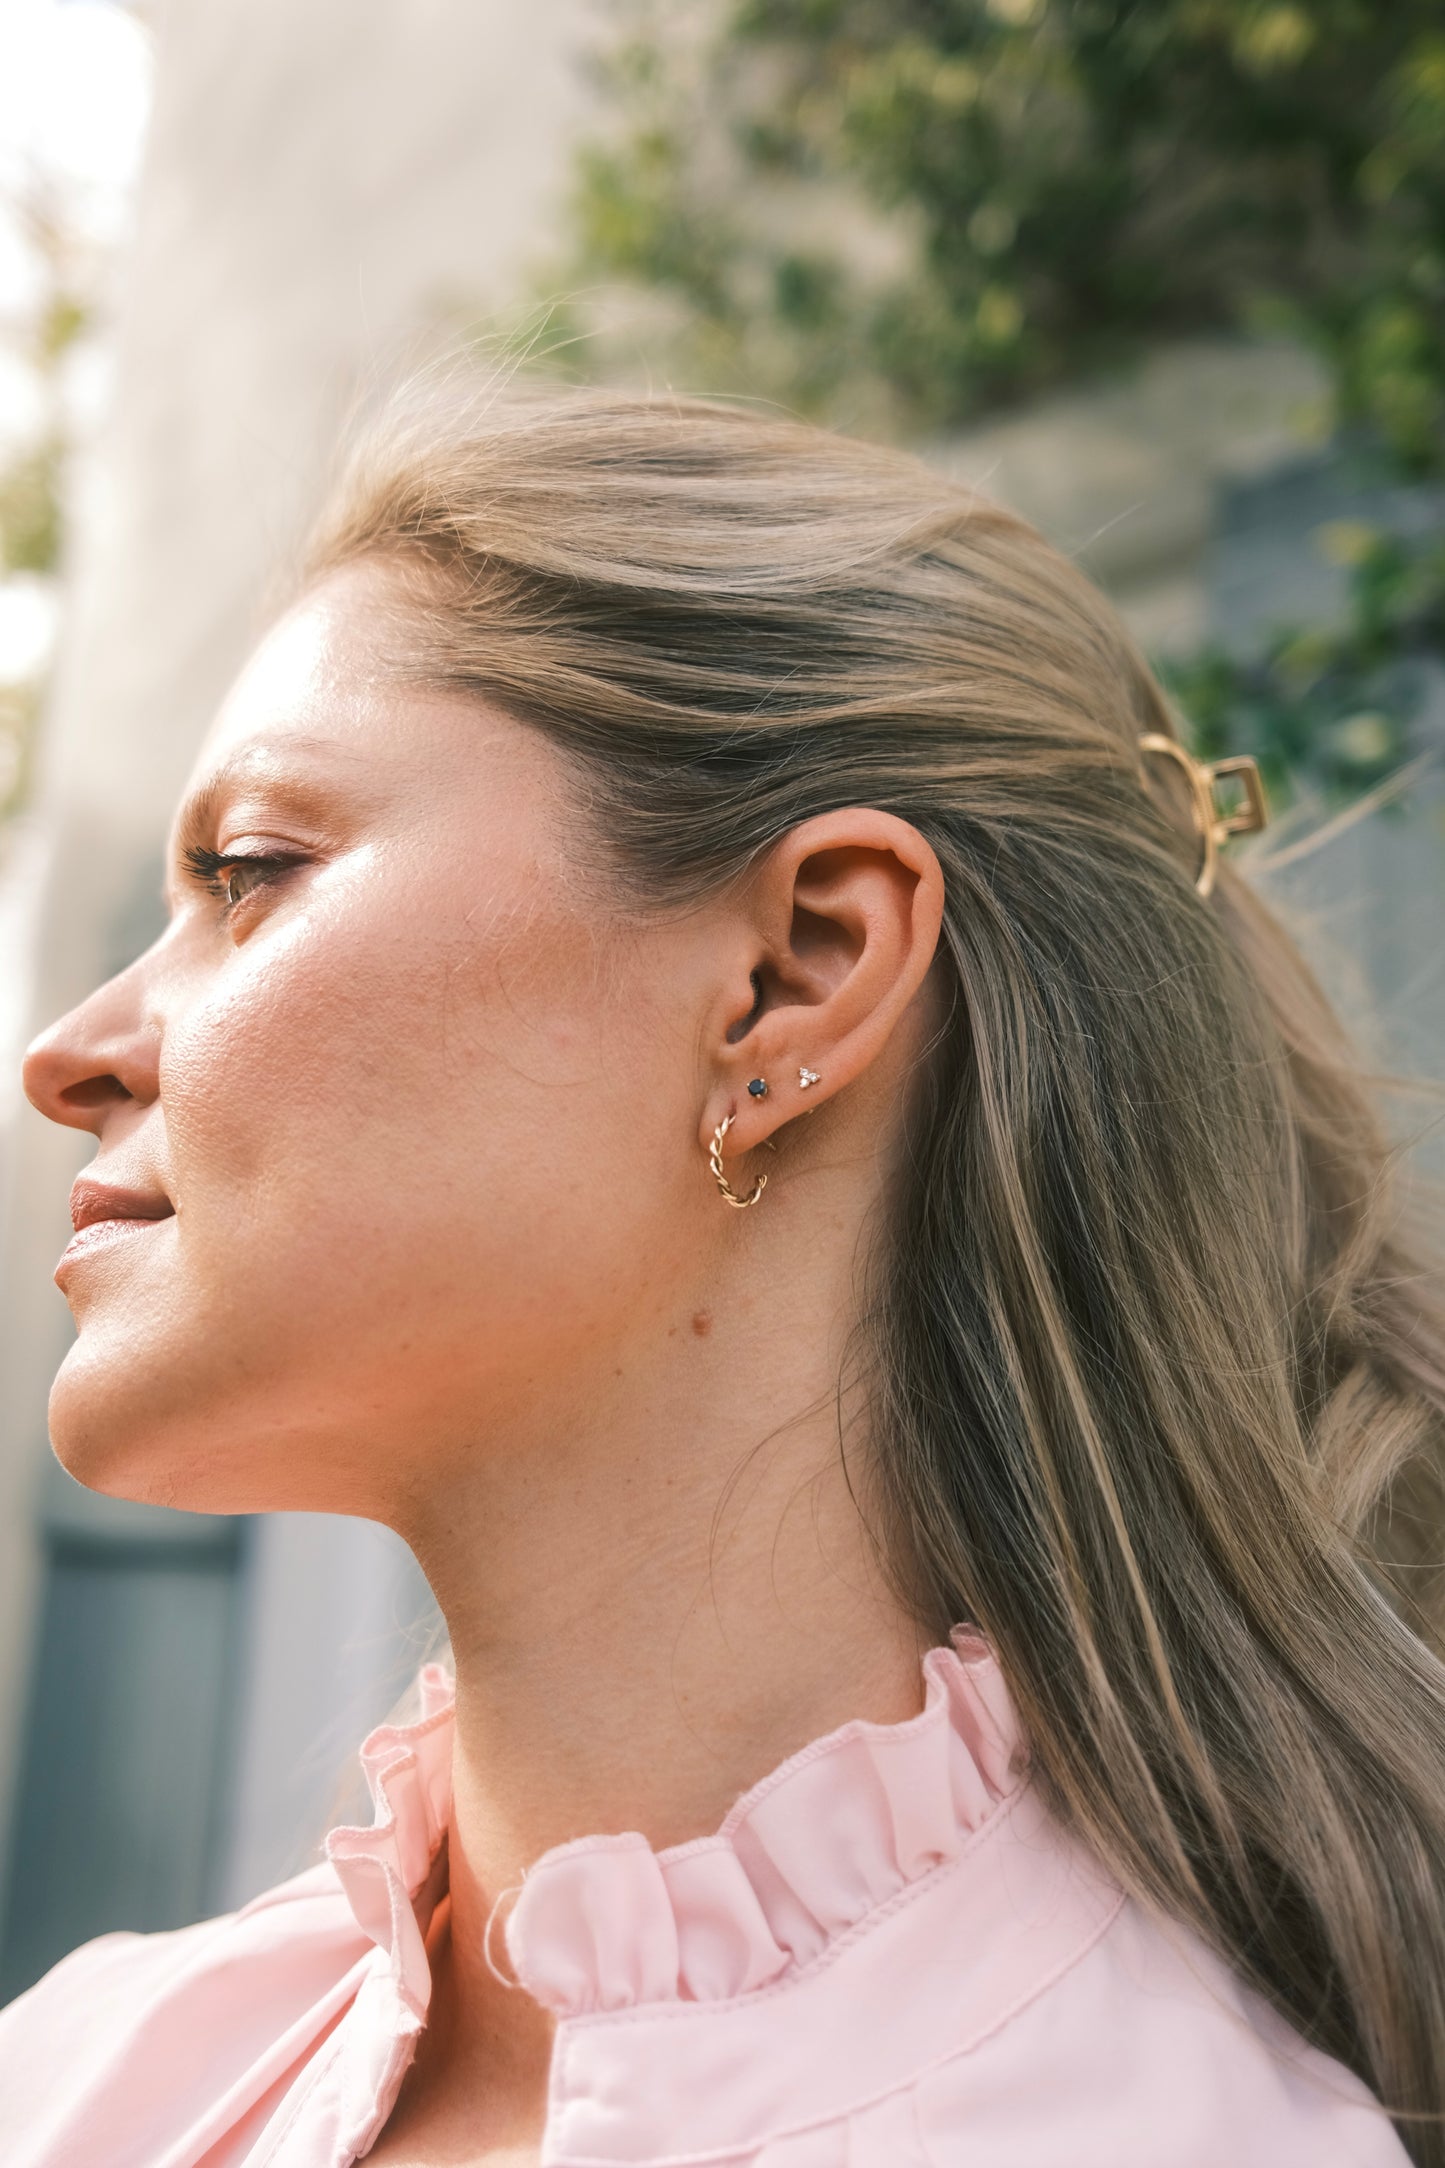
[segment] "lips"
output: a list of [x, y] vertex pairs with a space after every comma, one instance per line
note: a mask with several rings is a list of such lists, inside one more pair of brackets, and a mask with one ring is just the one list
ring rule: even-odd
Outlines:
[[75, 1233], [59, 1261], [54, 1276], [61, 1287], [71, 1265], [100, 1249], [142, 1236], [159, 1222], [174, 1216], [174, 1208], [163, 1192], [132, 1189], [101, 1182], [84, 1174], [76, 1180], [71, 1193], [71, 1215]]
[[71, 1192], [70, 1205], [73, 1227], [77, 1233], [102, 1221], [155, 1221], [172, 1216], [174, 1208], [163, 1192], [149, 1192], [102, 1183], [83, 1174], [75, 1182]]

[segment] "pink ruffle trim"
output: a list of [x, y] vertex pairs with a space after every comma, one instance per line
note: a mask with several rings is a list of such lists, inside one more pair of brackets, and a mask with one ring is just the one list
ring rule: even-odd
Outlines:
[[[916, 1717], [892, 1726], [854, 1720], [804, 1748], [739, 1798], [715, 1834], [656, 1852], [639, 1833], [586, 1837], [546, 1851], [527, 1871], [504, 1931], [516, 1977], [539, 2001], [563, 2016], [673, 2001], [713, 2001], [740, 1995], [814, 1962], [836, 1940], [915, 1881], [954, 1858], [1021, 1782], [1024, 1752], [1016, 1716], [995, 1657], [976, 1629], [961, 1627], [924, 1657], [925, 1707]], [[391, 1957], [397, 1984], [419, 2014], [426, 2009], [430, 1977], [414, 1903], [437, 1857], [449, 1820], [452, 1680], [431, 1664], [419, 1675], [424, 1715], [415, 1725], [378, 1728], [366, 1739], [361, 1753], [377, 1815], [373, 1829], [334, 1829], [326, 1847], [359, 1924]]]
[[390, 1970], [402, 1995], [417, 2015], [425, 2014], [430, 1998], [430, 1969], [414, 1901], [425, 1885], [448, 1829], [451, 1806], [451, 1763], [455, 1682], [440, 1664], [427, 1664], [417, 1675], [422, 1714], [414, 1724], [377, 1726], [363, 1741], [360, 1756], [376, 1816], [371, 1829], [341, 1826], [329, 1832], [324, 1846], [359, 1926], [391, 1959]]

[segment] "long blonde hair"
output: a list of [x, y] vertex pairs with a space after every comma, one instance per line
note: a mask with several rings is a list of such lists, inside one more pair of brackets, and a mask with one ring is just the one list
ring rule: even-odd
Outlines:
[[1175, 731], [1165, 696], [1110, 605], [1023, 521], [898, 455], [722, 402], [580, 394], [496, 398], [426, 385], [394, 401], [350, 453], [300, 570], [301, 584], [363, 557], [390, 560], [406, 586], [397, 668], [495, 701], [566, 750], [585, 785], [585, 845], [631, 898], [674, 904], [728, 881], [790, 826], [831, 806], [870, 802], [915, 823], [944, 866], [947, 1013], [906, 1110], [856, 1344], [871, 1384], [870, 1495], [896, 1590], [931, 1637], [969, 1617], [993, 1638], [1055, 1805], [1145, 1902], [1189, 1923], [1310, 2040], [1357, 2071], [1387, 2103], [1416, 2162], [1445, 2165], [1445, 1673], [1437, 1656], [1445, 1377], [1441, 1291], [1406, 1228], [1373, 1098], [1314, 978], [1276, 919], [1228, 863], [1207, 902], [1193, 888], [1196, 839], [1137, 751], [1140, 731]]

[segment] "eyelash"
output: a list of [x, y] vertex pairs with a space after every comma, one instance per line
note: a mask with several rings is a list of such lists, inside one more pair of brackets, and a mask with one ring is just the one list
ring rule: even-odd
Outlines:
[[255, 869], [258, 874], [258, 885], [266, 886], [299, 862], [296, 858], [277, 854], [225, 854], [204, 846], [191, 845], [183, 853], [184, 862], [190, 874], [223, 904], [225, 914], [232, 913], [246, 898], [230, 896], [228, 877], [231, 870], [240, 867]]

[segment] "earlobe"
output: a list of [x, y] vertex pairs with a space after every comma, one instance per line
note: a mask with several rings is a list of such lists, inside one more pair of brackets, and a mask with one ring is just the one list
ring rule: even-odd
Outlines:
[[[798, 1071], [798, 1084], [800, 1089], [807, 1089], [822, 1081], [821, 1073], [802, 1064]], [[767, 1095], [769, 1088], [767, 1081], [761, 1077], [755, 1077], [749, 1081], [747, 1088], [750, 1095], [755, 1098], [761, 1098]]]

